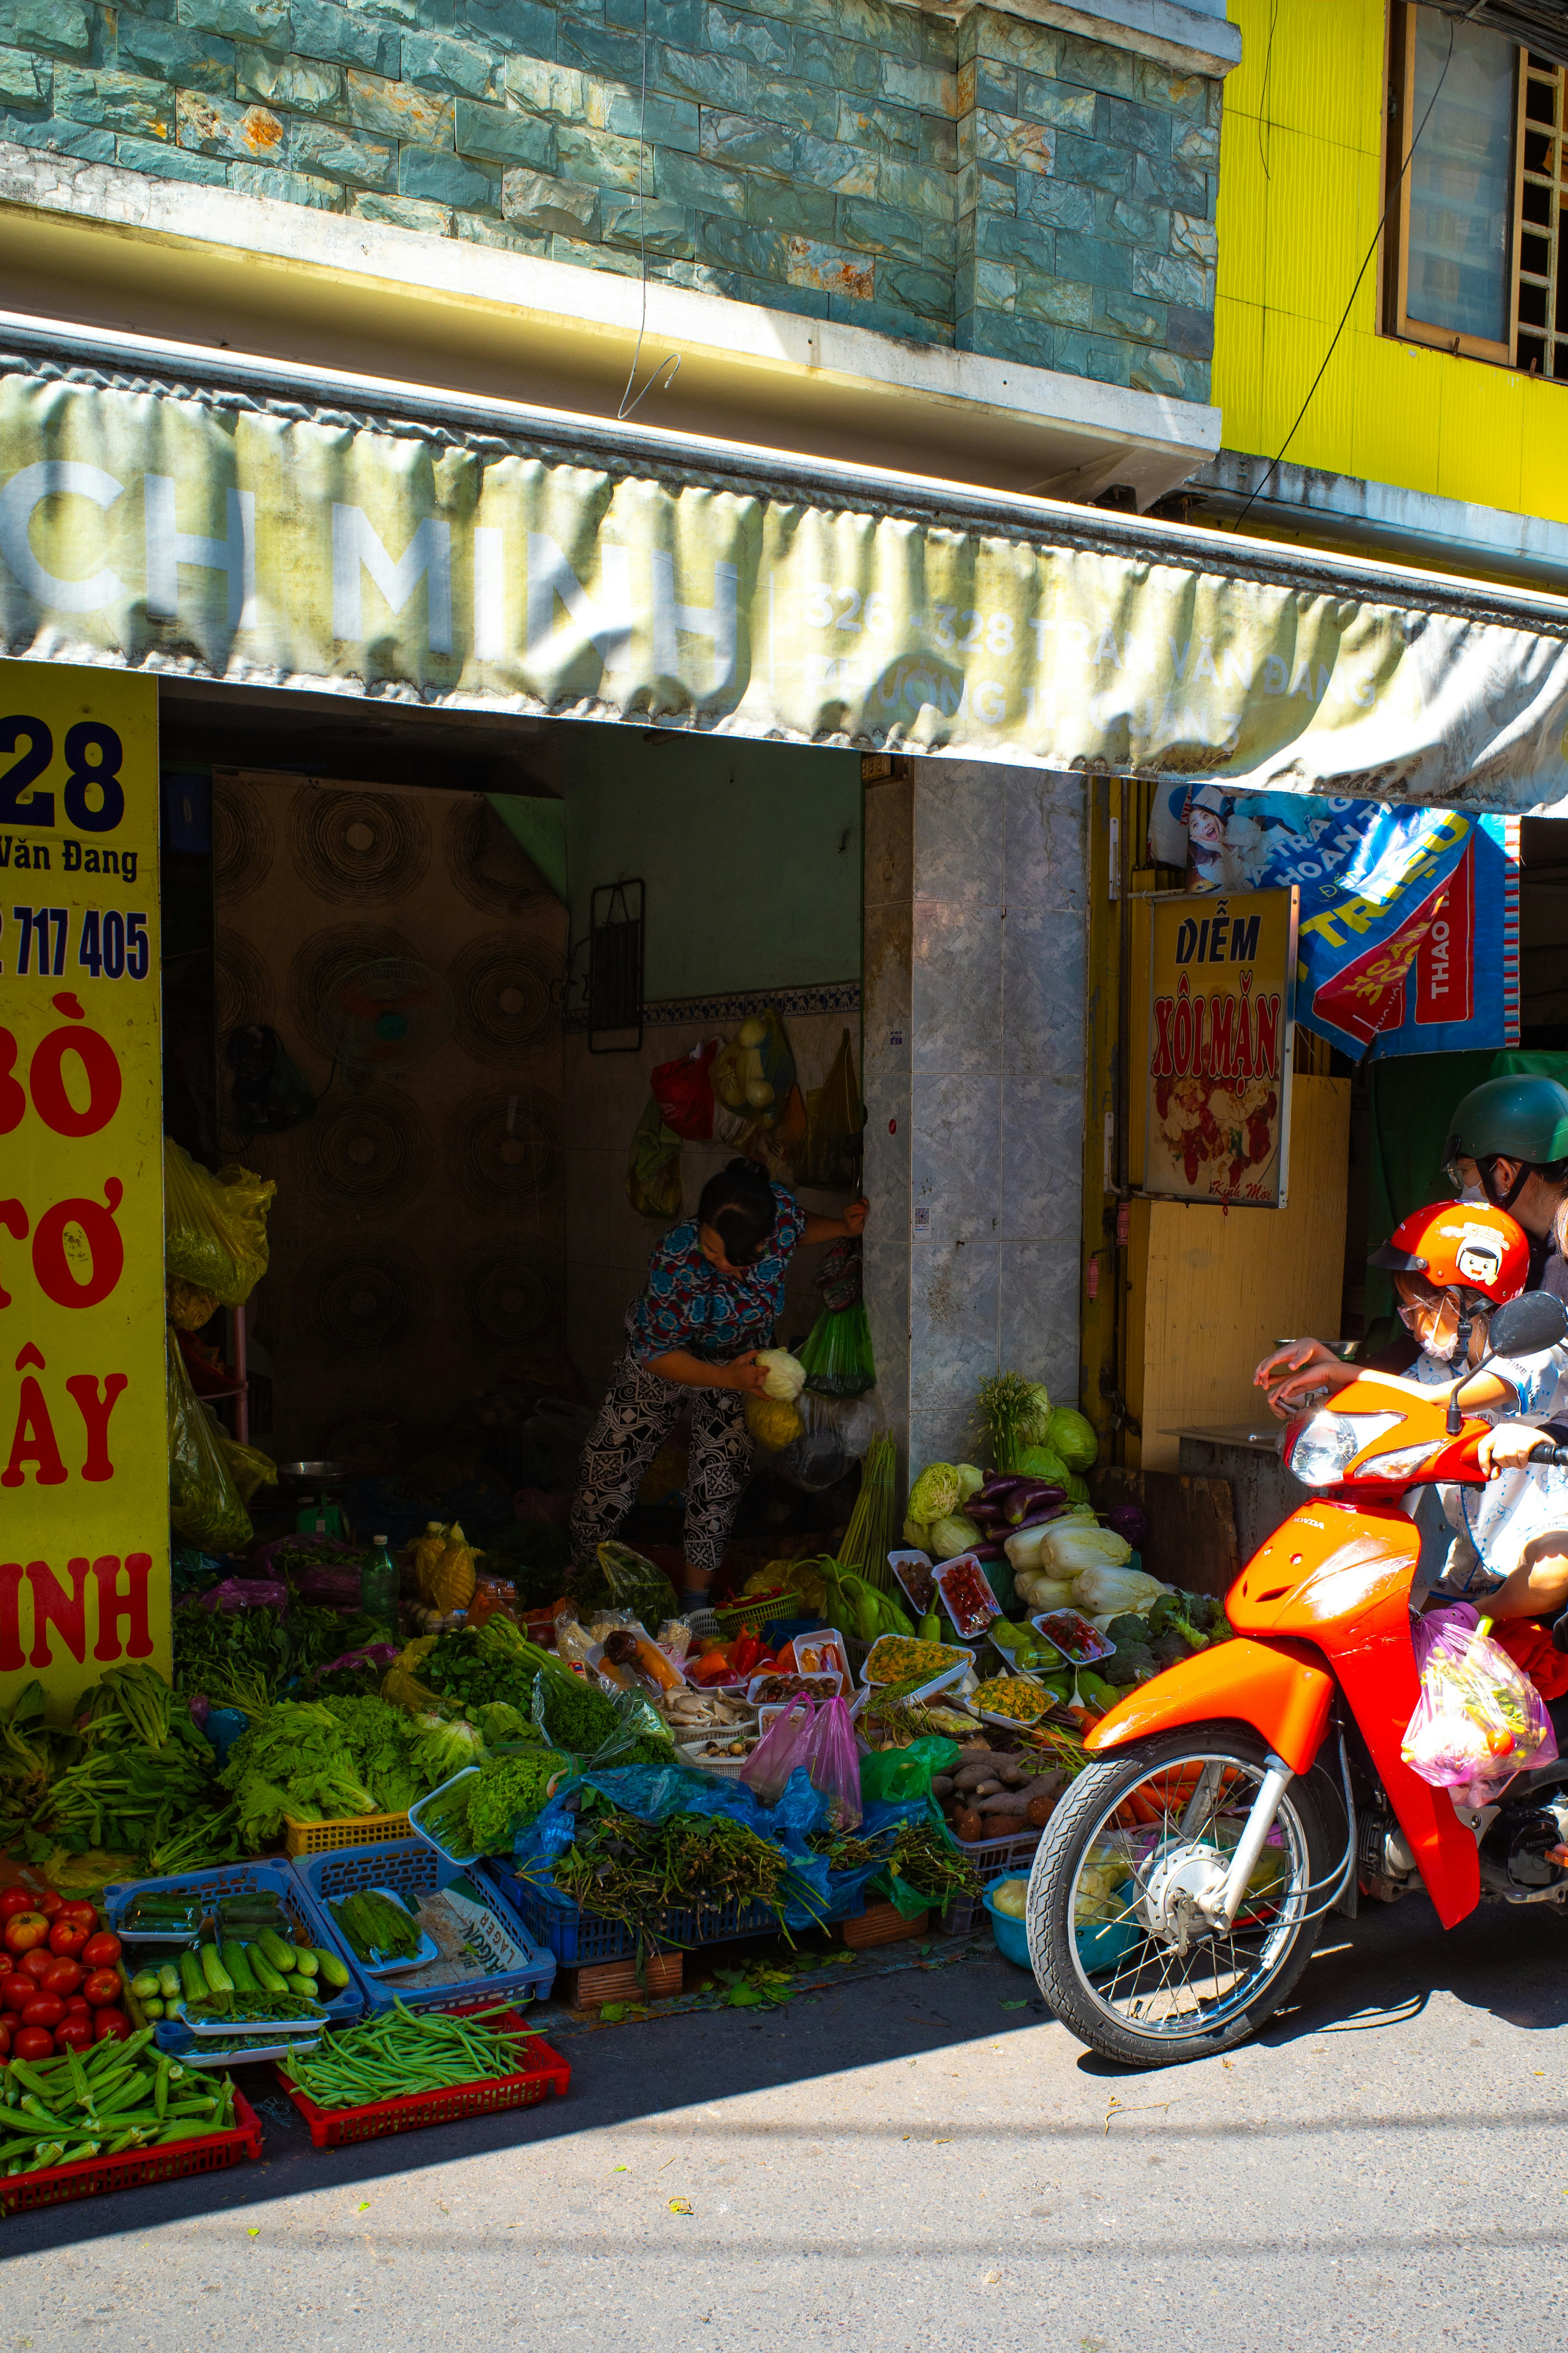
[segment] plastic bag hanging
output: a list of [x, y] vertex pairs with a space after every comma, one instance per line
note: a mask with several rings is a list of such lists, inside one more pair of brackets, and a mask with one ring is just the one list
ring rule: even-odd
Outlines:
[[842, 1031], [840, 1047], [824, 1083], [805, 1095], [805, 1134], [796, 1160], [796, 1178], [803, 1185], [827, 1189], [843, 1189], [858, 1186], [865, 1117], [851, 1049], [848, 1029]]
[[1417, 1776], [1433, 1786], [1451, 1788], [1464, 1804], [1479, 1808], [1493, 1802], [1505, 1785], [1527, 1767], [1552, 1762], [1558, 1753], [1552, 1728], [1541, 1695], [1500, 1646], [1489, 1640], [1472, 1607], [1462, 1604], [1432, 1611], [1415, 1622], [1412, 1636], [1422, 1689], [1402, 1740], [1401, 1757]]
[[679, 1217], [682, 1201], [680, 1163], [681, 1137], [664, 1123], [658, 1103], [651, 1097], [634, 1131], [626, 1175], [626, 1193], [632, 1207], [641, 1215], [671, 1221]]
[[222, 1554], [241, 1550], [252, 1541], [253, 1528], [225, 1454], [216, 1425], [197, 1399], [174, 1335], [166, 1326], [166, 1388], [170, 1475], [170, 1518], [175, 1535], [190, 1545]]
[[277, 1189], [275, 1184], [237, 1166], [228, 1166], [215, 1176], [172, 1139], [164, 1137], [165, 1271], [230, 1308], [244, 1303], [268, 1269], [267, 1212]]
[[777, 1806], [795, 1767], [810, 1768], [810, 1733], [816, 1713], [809, 1694], [802, 1692], [790, 1700], [762, 1737], [739, 1778], [765, 1806]]
[[800, 1351], [800, 1361], [806, 1366], [806, 1388], [827, 1398], [856, 1398], [875, 1385], [876, 1370], [868, 1320], [862, 1300], [863, 1252], [859, 1238], [845, 1237], [833, 1243], [824, 1256], [814, 1281], [824, 1297], [824, 1310]]
[[714, 1096], [709, 1071], [720, 1049], [720, 1040], [712, 1039], [694, 1047], [689, 1054], [656, 1067], [651, 1075], [652, 1094], [666, 1128], [684, 1139], [703, 1142], [711, 1140], [713, 1132]]
[[854, 1831], [863, 1819], [858, 1752], [847, 1706], [842, 1697], [833, 1697], [819, 1708], [806, 1736], [806, 1763], [811, 1786], [828, 1799], [828, 1828], [840, 1834]]

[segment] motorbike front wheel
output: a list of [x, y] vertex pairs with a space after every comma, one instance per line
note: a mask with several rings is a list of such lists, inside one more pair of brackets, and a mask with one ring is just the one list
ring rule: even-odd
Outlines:
[[1029, 1884], [1026, 1918], [1029, 1955], [1041, 1989], [1056, 2014], [1081, 2042], [1113, 2061], [1142, 2067], [1171, 2064], [1226, 2050], [1258, 2031], [1282, 2000], [1311, 1956], [1341, 1856], [1312, 1781], [1299, 1776], [1288, 1785], [1237, 1915], [1227, 1931], [1213, 1927], [1197, 1899], [1225, 1871], [1268, 1767], [1264, 1744], [1237, 1725], [1213, 1723], [1159, 1736], [1087, 1766], [1059, 1800], [1039, 1845]]

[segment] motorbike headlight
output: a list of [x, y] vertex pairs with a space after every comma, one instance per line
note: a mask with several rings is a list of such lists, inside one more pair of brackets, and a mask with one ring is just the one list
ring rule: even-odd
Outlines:
[[1376, 1455], [1364, 1467], [1365, 1474], [1388, 1479], [1410, 1479], [1435, 1456], [1443, 1451], [1447, 1440], [1426, 1441]]
[[1298, 1433], [1286, 1454], [1286, 1467], [1304, 1484], [1321, 1488], [1340, 1482], [1352, 1461], [1374, 1440], [1405, 1419], [1398, 1413], [1347, 1414], [1321, 1409]]

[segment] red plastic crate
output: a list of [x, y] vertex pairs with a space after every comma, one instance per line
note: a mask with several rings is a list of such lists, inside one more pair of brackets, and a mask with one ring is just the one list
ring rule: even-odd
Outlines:
[[[274, 2072], [282, 2088], [310, 2126], [313, 2147], [328, 2148], [434, 2125], [537, 2104], [552, 2091], [562, 2096], [569, 2088], [571, 2067], [558, 2052], [535, 2036], [531, 2057], [535, 2063], [516, 2073], [356, 2107], [325, 2110], [295, 2086], [283, 2063], [274, 2062]], [[507, 2011], [495, 2021], [501, 2030], [528, 2031], [519, 2012]]]
[[132, 2187], [160, 2183], [192, 2174], [223, 2168], [263, 2155], [263, 2135], [260, 2121], [244, 2095], [235, 2093], [236, 2126], [230, 2130], [171, 2145], [130, 2151], [0, 2179], [0, 2211], [11, 2213]]

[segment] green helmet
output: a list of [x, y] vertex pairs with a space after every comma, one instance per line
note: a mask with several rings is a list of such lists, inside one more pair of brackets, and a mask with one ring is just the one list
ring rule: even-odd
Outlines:
[[1541, 1167], [1568, 1159], [1568, 1089], [1544, 1075], [1518, 1074], [1492, 1079], [1469, 1092], [1454, 1112], [1444, 1155], [1445, 1166], [1449, 1167], [1461, 1157], [1481, 1162], [1499, 1156]]

